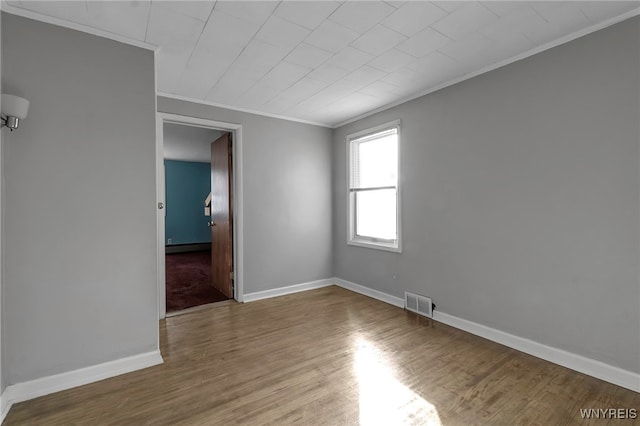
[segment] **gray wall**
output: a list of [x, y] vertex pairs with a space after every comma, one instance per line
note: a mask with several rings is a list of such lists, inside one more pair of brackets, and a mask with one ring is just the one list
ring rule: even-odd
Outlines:
[[332, 277], [331, 239], [332, 219], [331, 174], [332, 146], [330, 129], [160, 97], [158, 101], [158, 111], [233, 123], [242, 124], [243, 148], [244, 264], [244, 294]]
[[[244, 149], [244, 280], [246, 293], [336, 276], [398, 296], [406, 289], [431, 296], [444, 312], [640, 373], [639, 259], [640, 253], [639, 80], [638, 18], [341, 128], [333, 133], [328, 129], [158, 97], [158, 111], [242, 124]], [[155, 349], [157, 345], [154, 110], [153, 53], [73, 31], [2, 14], [3, 90], [31, 99], [31, 112], [18, 131], [4, 135], [4, 254], [2, 315], [5, 385], [59, 373]], [[403, 254], [346, 246], [345, 134], [398, 118], [402, 119]]]
[[[334, 267], [336, 276], [400, 297], [406, 289], [433, 297], [439, 311], [640, 373], [639, 196], [639, 118], [640, 112], [639, 19], [633, 19], [513, 64], [340, 128], [334, 133]], [[346, 245], [346, 194], [345, 135], [398, 118], [402, 120], [401, 170], [404, 252], [397, 254]]]
[[[2, 168], [4, 153], [4, 128], [0, 132], [0, 393], [2, 393], [6, 387], [4, 353], [4, 345], [1, 344], [4, 340], [4, 324], [2, 320], [2, 299], [3, 286], [2, 284], [4, 257], [2, 248], [4, 244], [3, 236], [4, 222], [3, 207], [4, 191], [2, 181], [2, 176], [4, 175], [3, 166]], [[1, 77], [2, 75], [2, 37], [1, 24], [2, 20], [0, 18], [0, 93], [2, 93]], [[0, 111], [1, 109], [1, 100], [0, 102]]]
[[156, 283], [155, 137], [154, 53], [105, 39], [2, 13], [3, 68], [2, 81], [4, 91], [27, 97], [31, 102], [29, 117], [11, 134], [5, 133], [5, 210], [5, 256], [3, 309], [6, 385], [93, 365], [156, 349], [158, 332]]
[[164, 155], [164, 160], [170, 160], [211, 163], [211, 142], [219, 138], [225, 132], [211, 129], [168, 123], [164, 123], [163, 127]]

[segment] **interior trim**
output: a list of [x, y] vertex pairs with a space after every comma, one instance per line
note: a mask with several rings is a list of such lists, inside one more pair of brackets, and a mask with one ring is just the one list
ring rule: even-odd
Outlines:
[[[640, 393], [640, 374], [613, 366], [600, 361], [589, 358], [511, 334], [442, 312], [438, 310], [433, 310], [433, 320], [470, 333], [553, 363], [631, 390]], [[344, 288], [402, 308], [404, 307], [404, 300], [367, 287], [337, 278], [335, 278], [336, 285]]]
[[389, 109], [437, 91], [502, 67], [550, 49], [569, 42], [618, 23], [635, 16], [640, 15], [640, 6], [638, 8], [593, 25], [582, 29], [537, 47], [525, 52], [487, 66], [479, 70], [468, 73], [460, 77], [450, 80], [438, 85], [416, 93], [352, 118], [344, 121], [332, 127], [335, 129]]
[[[464, 81], [536, 54], [605, 28], [640, 14], [640, 6], [638, 8], [585, 28], [525, 52], [448, 81], [439, 85], [416, 93], [352, 118], [346, 120], [334, 125], [248, 109], [193, 98], [160, 91], [156, 91], [157, 96], [242, 112], [289, 121], [335, 129], [410, 101]], [[28, 10], [15, 7], [8, 4], [5, 0], [0, 0], [0, 10], [8, 13], [43, 22], [80, 31], [156, 52], [160, 50], [158, 46], [80, 24], [52, 17]]]
[[[243, 189], [243, 133], [241, 124], [232, 123], [162, 112], [157, 112], [156, 117], [156, 190], [157, 202], [166, 204], [165, 193], [164, 163], [163, 146], [163, 123], [169, 123], [180, 124], [226, 131], [233, 133], [232, 149], [233, 165], [232, 191], [233, 201], [233, 219], [234, 223], [233, 230], [234, 282], [235, 286], [234, 299], [239, 302], [244, 301], [244, 224]], [[158, 209], [156, 218], [157, 240], [157, 279], [158, 315], [159, 319], [164, 319], [166, 314], [165, 271], [165, 209]]]
[[275, 114], [239, 107], [193, 98], [185, 96], [168, 93], [166, 92], [158, 91], [157, 96], [199, 104], [209, 106], [221, 108], [229, 110], [247, 113], [261, 116], [306, 124], [328, 128], [335, 128], [331, 124], [316, 122], [292, 117]]
[[15, 7], [7, 3], [6, 0], [0, 1], [0, 10], [15, 15], [66, 28], [113, 40], [119, 42], [149, 50], [156, 52], [160, 50], [158, 46], [138, 40], [106, 31], [87, 26], [81, 24], [50, 16], [26, 9]]
[[244, 302], [251, 302], [296, 293], [330, 286], [334, 285], [334, 278], [326, 279], [303, 283], [299, 284], [276, 288], [268, 290], [250, 293], [246, 293], [244, 296]]
[[4, 419], [13, 404], [25, 401], [60, 391], [95, 382], [131, 372], [161, 364], [164, 362], [159, 349], [149, 352], [123, 358], [71, 371], [11, 385], [4, 390], [1, 397], [0, 423]]

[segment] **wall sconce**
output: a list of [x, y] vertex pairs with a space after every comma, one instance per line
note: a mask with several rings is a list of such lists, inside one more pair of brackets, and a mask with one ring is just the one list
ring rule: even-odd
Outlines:
[[24, 119], [27, 117], [29, 106], [29, 100], [13, 95], [3, 94], [1, 96], [1, 117], [2, 123], [1, 127], [7, 126], [11, 131], [18, 128], [19, 124], [19, 120]]

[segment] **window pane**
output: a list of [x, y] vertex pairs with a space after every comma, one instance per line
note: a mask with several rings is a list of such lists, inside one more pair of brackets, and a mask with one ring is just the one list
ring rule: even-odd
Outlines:
[[381, 138], [369, 141], [357, 143], [357, 162], [356, 169], [357, 173], [355, 181], [353, 183], [356, 188], [364, 188], [390, 186], [396, 186], [397, 182], [397, 134], [392, 134]]
[[355, 232], [357, 236], [361, 236], [389, 240], [397, 240], [397, 233], [396, 189], [385, 189], [381, 190], [360, 191], [355, 194], [356, 227]]

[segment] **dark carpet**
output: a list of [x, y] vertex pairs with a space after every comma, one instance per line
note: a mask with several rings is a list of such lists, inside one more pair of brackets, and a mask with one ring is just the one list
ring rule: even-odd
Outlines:
[[166, 254], [166, 311], [170, 312], [229, 299], [211, 286], [211, 251], [201, 251], [199, 252], [191, 252]]

